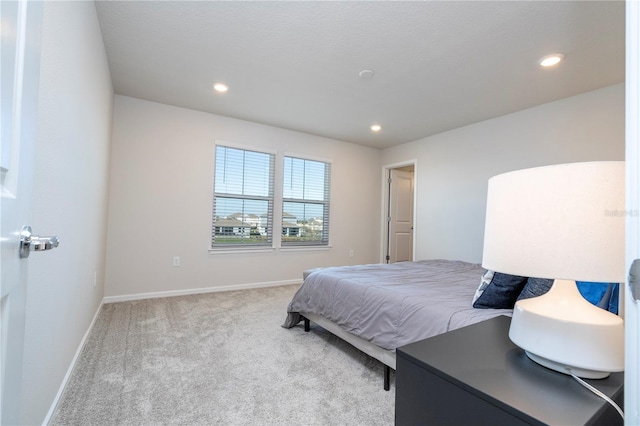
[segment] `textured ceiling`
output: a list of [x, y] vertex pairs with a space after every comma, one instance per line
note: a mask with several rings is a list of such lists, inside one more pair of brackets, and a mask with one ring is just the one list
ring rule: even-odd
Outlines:
[[[624, 81], [624, 2], [530, 1], [496, 2], [489, 1], [345, 2], [252, 2], [98, 1], [97, 8], [116, 93], [376, 147], [388, 147], [591, 90]], [[539, 58], [554, 51], [566, 54], [565, 61], [553, 69], [541, 69], [537, 63]], [[220, 81], [231, 86], [225, 95], [213, 93], [211, 84]], [[364, 81], [358, 74], [363, 69], [375, 70], [373, 78]], [[373, 134], [368, 127], [375, 122], [383, 126], [381, 133]]]

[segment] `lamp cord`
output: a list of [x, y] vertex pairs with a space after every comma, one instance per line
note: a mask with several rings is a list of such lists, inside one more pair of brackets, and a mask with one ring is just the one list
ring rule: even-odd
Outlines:
[[603, 399], [615, 408], [624, 421], [624, 414], [622, 409], [610, 398], [602, 392], [577, 376], [573, 374], [570, 368], [565, 368], [571, 376], [583, 386], [598, 396]]

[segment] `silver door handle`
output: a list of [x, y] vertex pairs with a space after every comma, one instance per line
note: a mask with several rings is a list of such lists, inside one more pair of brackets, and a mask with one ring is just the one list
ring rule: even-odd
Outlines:
[[31, 251], [46, 251], [58, 247], [59, 243], [59, 238], [55, 236], [44, 237], [33, 235], [30, 226], [23, 226], [20, 236], [20, 258], [28, 258]]

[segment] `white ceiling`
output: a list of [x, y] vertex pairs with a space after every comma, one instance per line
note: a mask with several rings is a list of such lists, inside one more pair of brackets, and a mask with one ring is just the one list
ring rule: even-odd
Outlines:
[[[532, 1], [495, 2], [491, 1], [343, 2], [255, 2], [97, 1], [97, 9], [116, 93], [380, 148], [384, 148], [624, 81], [624, 2]], [[537, 63], [539, 58], [554, 51], [566, 54], [565, 61], [553, 69], [542, 69]], [[213, 82], [225, 82], [231, 89], [223, 95], [212, 92]], [[365, 81], [357, 74], [364, 69], [375, 70], [374, 78]], [[376, 135], [368, 127], [375, 122], [384, 126]]]

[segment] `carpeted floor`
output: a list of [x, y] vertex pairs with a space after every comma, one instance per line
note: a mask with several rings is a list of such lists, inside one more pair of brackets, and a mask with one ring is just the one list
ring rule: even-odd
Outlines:
[[302, 324], [292, 329], [282, 329], [288, 303], [299, 286], [288, 286], [126, 302], [105, 305], [92, 331], [50, 424], [55, 425], [272, 425], [289, 424], [312, 425], [392, 425], [394, 420], [395, 383], [393, 373], [390, 392], [385, 392], [382, 387], [383, 368], [381, 364], [313, 324], [311, 333], [304, 333]]

